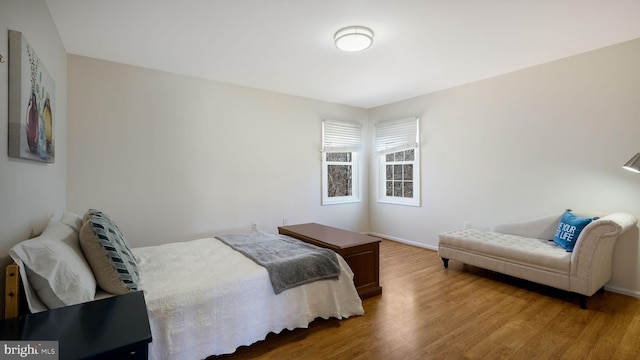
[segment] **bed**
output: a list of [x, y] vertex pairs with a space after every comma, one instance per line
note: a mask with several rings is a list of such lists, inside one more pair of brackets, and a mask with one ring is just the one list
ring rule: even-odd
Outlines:
[[[21, 242], [12, 248], [9, 253], [19, 267], [20, 276], [30, 311], [35, 312], [88, 301], [115, 294], [140, 290], [144, 292], [153, 340], [149, 350], [151, 359], [187, 358], [202, 359], [208, 356], [232, 353], [240, 346], [248, 345], [264, 339], [269, 332], [278, 333], [285, 329], [303, 328], [316, 318], [336, 318], [341, 319], [364, 314], [362, 303], [353, 284], [353, 274], [343, 258], [336, 254], [340, 270], [337, 279], [317, 280], [276, 293], [266, 269], [230, 246], [216, 238], [205, 238], [192, 241], [129, 249], [122, 236], [123, 253], [129, 253], [130, 259], [122, 255], [123, 263], [135, 263], [133, 270], [124, 265], [115, 273], [126, 274], [116, 288], [104, 283], [105, 273], [109, 279], [113, 274], [114, 266], [104, 271], [94, 265], [80, 235], [85, 229], [89, 210], [83, 218], [66, 212], [60, 220], [52, 219], [39, 237]], [[111, 235], [122, 235], [114, 224], [107, 232]]]

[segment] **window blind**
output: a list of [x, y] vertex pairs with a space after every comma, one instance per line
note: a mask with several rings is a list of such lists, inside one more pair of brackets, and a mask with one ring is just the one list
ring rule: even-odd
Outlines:
[[414, 148], [418, 146], [419, 124], [419, 118], [409, 118], [383, 122], [376, 124], [375, 149], [377, 153], [393, 152], [394, 151], [409, 148]]
[[322, 149], [323, 152], [356, 152], [361, 150], [362, 146], [362, 126], [360, 123], [344, 122], [329, 120], [323, 120], [322, 133], [323, 138]]

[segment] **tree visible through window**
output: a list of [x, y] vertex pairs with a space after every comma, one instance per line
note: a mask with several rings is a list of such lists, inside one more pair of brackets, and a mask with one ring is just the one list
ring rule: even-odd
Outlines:
[[362, 143], [361, 124], [355, 123], [324, 120], [322, 131], [323, 136], [322, 161], [322, 205], [356, 202], [360, 202], [359, 181], [358, 154], [361, 150]]
[[420, 206], [419, 153], [419, 118], [408, 118], [399, 120], [384, 122], [376, 124], [376, 151], [379, 158], [379, 181], [378, 201], [387, 203]]
[[327, 187], [328, 197], [332, 197], [353, 196], [352, 182], [353, 174], [352, 152], [342, 152], [340, 153], [326, 153], [327, 171]]
[[396, 197], [413, 198], [413, 172], [415, 156], [415, 149], [410, 149], [387, 154], [385, 156], [386, 182], [385, 186], [386, 190], [386, 196]]

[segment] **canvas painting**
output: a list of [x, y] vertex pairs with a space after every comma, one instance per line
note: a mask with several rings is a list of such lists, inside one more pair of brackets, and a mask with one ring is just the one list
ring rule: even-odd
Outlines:
[[54, 119], [55, 99], [55, 83], [42, 62], [21, 32], [9, 30], [9, 37], [9, 156], [49, 163], [53, 163], [55, 158]]

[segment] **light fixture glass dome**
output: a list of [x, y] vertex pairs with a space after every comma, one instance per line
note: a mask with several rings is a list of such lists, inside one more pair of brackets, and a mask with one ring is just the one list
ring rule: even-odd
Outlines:
[[334, 36], [335, 45], [338, 49], [349, 52], [361, 51], [366, 49], [372, 45], [374, 34], [372, 30], [363, 26], [351, 26], [340, 29], [336, 32]]

